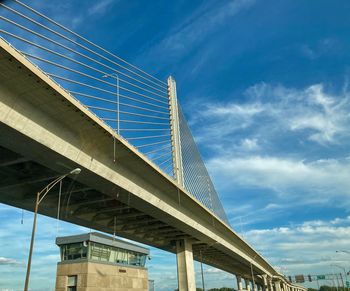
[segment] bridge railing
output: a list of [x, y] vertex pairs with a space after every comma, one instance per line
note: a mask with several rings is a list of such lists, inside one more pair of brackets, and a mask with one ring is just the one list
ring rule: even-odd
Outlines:
[[[113, 129], [123, 138], [151, 160], [165, 173], [174, 178], [172, 130], [170, 116], [169, 88], [167, 83], [149, 74], [44, 15], [38, 11], [18, 0], [11, 0], [4, 3], [0, 2], [0, 36], [73, 96]], [[182, 146], [181, 155], [185, 188], [204, 205], [219, 217], [228, 223], [226, 215], [194, 141], [182, 112], [179, 108], [180, 138]]]
[[112, 128], [121, 136], [161, 168], [168, 175], [173, 176], [171, 134], [169, 114], [169, 100], [167, 83], [149, 74], [49, 18], [20, 1], [14, 0], [0, 3], [0, 36], [8, 42], [59, 84]]

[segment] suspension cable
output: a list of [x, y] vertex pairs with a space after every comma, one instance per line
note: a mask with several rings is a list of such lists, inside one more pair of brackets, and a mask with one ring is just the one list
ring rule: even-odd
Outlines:
[[[72, 34], [93, 46], [112, 56], [122, 62], [142, 73], [164, 85], [166, 85], [164, 87], [167, 88], [166, 86], [167, 84], [164, 82], [149, 74], [135, 66], [129, 63], [123, 59], [115, 55], [103, 48], [98, 45], [97, 45], [85, 38], [76, 33], [60, 24], [41, 13], [32, 8], [18, 0], [14, 0], [14, 1], [33, 12], [34, 13], [40, 16], [64, 30]], [[125, 68], [127, 70], [131, 72], [136, 75], [139, 75], [129, 69]], [[145, 77], [141, 76], [140, 75], [141, 78], [146, 79]], [[161, 86], [156, 83], [154, 83], [158, 86]]]

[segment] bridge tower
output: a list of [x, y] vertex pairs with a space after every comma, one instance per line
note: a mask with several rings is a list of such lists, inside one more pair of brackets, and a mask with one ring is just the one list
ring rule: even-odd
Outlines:
[[[184, 188], [184, 182], [183, 165], [181, 148], [180, 127], [179, 111], [176, 87], [176, 83], [173, 77], [169, 76], [168, 81], [169, 106], [170, 108], [170, 120], [171, 136], [173, 159], [173, 170], [174, 176], [178, 184], [182, 188]], [[178, 276], [178, 285], [179, 291], [196, 291], [195, 276], [193, 258], [192, 241], [185, 239], [176, 241], [177, 274]]]
[[180, 129], [178, 104], [176, 87], [176, 83], [173, 77], [169, 75], [168, 82], [169, 105], [170, 109], [170, 119], [171, 137], [173, 156], [173, 170], [174, 176], [180, 187], [184, 187], [184, 179], [182, 159], [181, 148]]

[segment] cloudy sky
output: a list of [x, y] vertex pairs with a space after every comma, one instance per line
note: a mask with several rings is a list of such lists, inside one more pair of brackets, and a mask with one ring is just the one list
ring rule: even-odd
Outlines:
[[[331, 265], [338, 265], [350, 269], [350, 255], [334, 252], [338, 250], [350, 250], [350, 132], [350, 90], [349, 85], [350, 37], [350, 2], [346, 0], [275, 1], [271, 0], [191, 1], [102, 0], [96, 1], [60, 0], [46, 1], [32, 0], [31, 5], [70, 28], [163, 80], [171, 73], [177, 81], [178, 97], [233, 228], [268, 259], [270, 263], [287, 275], [303, 274], [326, 274], [340, 269]], [[33, 214], [25, 211], [23, 225], [21, 210], [0, 204], [0, 289], [18, 290], [22, 289]], [[79, 227], [60, 222], [58, 229], [56, 220], [40, 217], [33, 266], [31, 286], [36, 290], [53, 290], [58, 250], [54, 243], [55, 237], [87, 231]], [[150, 278], [155, 280], [157, 290], [168, 291], [176, 289], [175, 256], [152, 248], [152, 259], [149, 263]], [[205, 276], [208, 287], [236, 286], [233, 276], [205, 265]], [[200, 270], [196, 262], [196, 273]]]

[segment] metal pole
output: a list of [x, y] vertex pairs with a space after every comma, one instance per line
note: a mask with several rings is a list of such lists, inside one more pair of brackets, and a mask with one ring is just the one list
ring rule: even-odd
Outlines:
[[33, 226], [32, 229], [31, 240], [29, 253], [27, 266], [25, 282], [24, 291], [28, 291], [29, 282], [31, 266], [32, 257], [34, 242], [36, 228], [37, 214], [39, 205], [41, 202], [52, 188], [63, 179], [70, 174], [74, 174], [75, 175], [79, 174], [81, 170], [77, 168], [68, 173], [59, 177], [51, 182], [43, 189], [39, 192], [38, 191], [37, 195], [34, 212]]
[[40, 194], [40, 192], [38, 192], [37, 195], [34, 213], [34, 217], [32, 229], [31, 240], [29, 253], [27, 266], [25, 282], [24, 291], [28, 291], [29, 282], [31, 266], [32, 256], [33, 251], [34, 241], [36, 226], [37, 214], [39, 202]]
[[202, 281], [202, 285], [203, 291], [205, 291], [205, 287], [204, 276], [202, 262], [202, 250], [200, 250], [200, 257], [201, 271]]
[[[344, 274], [344, 277], [347, 282], [347, 277], [345, 268], [341, 266], [334, 264], [331, 266], [337, 267], [343, 270]], [[343, 278], [341, 274], [340, 272], [340, 274], [341, 278], [344, 289], [345, 291], [345, 286]], [[348, 290], [348, 287], [347, 288]]]
[[335, 274], [332, 269], [332, 277], [333, 285], [336, 287], [337, 291], [339, 291], [338, 285], [336, 283], [335, 278], [334, 280]]
[[253, 291], [255, 291], [255, 282], [254, 278], [253, 269], [252, 262], [250, 262], [251, 271], [252, 279], [253, 287]]
[[120, 103], [119, 98], [120, 100], [119, 91], [119, 77], [116, 73], [115, 76], [116, 74], [117, 86], [117, 132], [119, 136], [120, 132]]
[[339, 273], [341, 281], [343, 286], [343, 290], [345, 290], [345, 286], [343, 278], [341, 273]]

